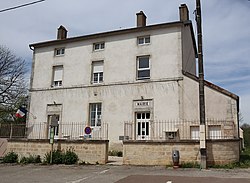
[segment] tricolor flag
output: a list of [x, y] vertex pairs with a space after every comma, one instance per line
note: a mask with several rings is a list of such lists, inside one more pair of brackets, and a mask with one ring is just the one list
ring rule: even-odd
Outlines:
[[27, 112], [27, 110], [25, 108], [21, 107], [17, 110], [17, 111], [15, 115], [17, 118], [21, 118], [25, 116]]

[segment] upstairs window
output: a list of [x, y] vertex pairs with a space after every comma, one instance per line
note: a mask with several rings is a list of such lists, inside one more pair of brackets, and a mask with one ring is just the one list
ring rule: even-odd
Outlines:
[[52, 87], [58, 87], [62, 86], [63, 69], [63, 66], [54, 66], [53, 69], [53, 78]]
[[90, 126], [92, 127], [96, 127], [101, 126], [101, 118], [102, 108], [102, 104], [100, 103], [94, 103], [90, 104]]
[[143, 57], [138, 57], [137, 60], [137, 79], [140, 80], [146, 79], [150, 79], [150, 61], [149, 56], [141, 56]]
[[96, 61], [92, 63], [92, 83], [102, 83], [103, 81], [103, 61]]
[[65, 48], [58, 48], [56, 49], [55, 50], [55, 56], [60, 56], [64, 55], [65, 51]]
[[105, 46], [105, 43], [103, 42], [99, 43], [94, 43], [93, 46], [93, 50], [95, 51], [104, 50]]
[[137, 43], [139, 44], [137, 45], [141, 45], [150, 44], [150, 36], [146, 36], [142, 37], [138, 37]]

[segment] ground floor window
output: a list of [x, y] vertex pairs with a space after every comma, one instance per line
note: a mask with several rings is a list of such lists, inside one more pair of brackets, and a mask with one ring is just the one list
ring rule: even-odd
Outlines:
[[199, 126], [191, 126], [190, 129], [190, 135], [192, 140], [199, 140], [200, 134]]
[[102, 108], [102, 104], [100, 103], [91, 103], [90, 106], [90, 126], [94, 127], [101, 126], [101, 120]]
[[208, 135], [209, 139], [221, 139], [221, 126], [219, 125], [215, 125], [213, 126], [208, 126], [208, 132], [209, 134]]

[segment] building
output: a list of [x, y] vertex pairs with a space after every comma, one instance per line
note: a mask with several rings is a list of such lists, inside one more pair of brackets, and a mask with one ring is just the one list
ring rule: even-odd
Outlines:
[[[179, 7], [180, 17], [179, 21], [153, 25], [146, 25], [146, 15], [141, 11], [137, 14], [137, 27], [76, 37], [68, 38], [66, 28], [62, 26], [58, 27], [57, 39], [55, 40], [31, 44], [30, 47], [33, 51], [33, 57], [31, 81], [28, 125], [29, 129], [28, 138], [48, 138], [51, 122], [56, 120], [55, 138], [108, 138], [111, 149], [120, 149], [123, 139], [158, 140], [170, 140], [174, 138], [184, 138], [195, 139], [199, 138], [199, 103], [198, 90], [199, 86], [196, 71], [196, 59], [197, 53], [195, 37], [187, 6], [183, 4]], [[214, 122], [207, 127], [208, 138], [238, 138], [238, 125], [239, 97], [205, 80], [205, 91], [206, 119]], [[83, 129], [89, 125], [92, 129], [91, 136], [87, 136]]]

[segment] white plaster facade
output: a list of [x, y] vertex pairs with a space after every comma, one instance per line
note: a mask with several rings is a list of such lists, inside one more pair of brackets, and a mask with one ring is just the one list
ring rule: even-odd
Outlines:
[[[188, 20], [134, 28], [109, 32], [32, 44], [29, 47], [34, 48], [30, 95], [30, 104], [29, 108], [30, 114], [28, 120], [28, 124], [34, 124], [43, 122], [48, 124], [48, 115], [52, 115], [53, 111], [48, 110], [48, 106], [56, 104], [60, 104], [61, 110], [54, 112], [60, 116], [60, 124], [72, 122], [80, 123], [85, 122], [89, 124], [90, 116], [90, 103], [101, 103], [101, 121], [108, 124], [108, 136], [111, 148], [121, 143], [119, 136], [124, 136], [124, 130], [123, 125], [124, 121], [133, 121], [136, 117], [136, 112], [143, 111], [150, 113], [150, 120], [189, 119], [199, 119], [198, 90], [198, 83], [195, 78], [196, 72], [196, 51], [194, 35], [191, 21]], [[238, 125], [237, 113], [238, 97], [212, 84], [205, 87], [206, 107], [206, 112], [207, 118], [220, 119], [233, 119], [235, 124]], [[150, 70], [150, 78], [143, 80], [137, 80], [137, 58], [144, 55], [149, 56]], [[92, 62], [103, 60], [103, 82], [98, 84], [92, 84]], [[63, 66], [62, 82], [62, 86], [58, 87], [52, 87], [53, 71], [53, 66]], [[150, 36], [150, 44], [138, 45], [138, 37], [142, 36]], [[148, 107], [139, 109], [133, 106], [139, 101], [151, 101]], [[93, 43], [105, 42], [105, 49], [98, 51], [93, 51]], [[55, 56], [55, 49], [64, 47], [65, 53], [61, 56]]]

